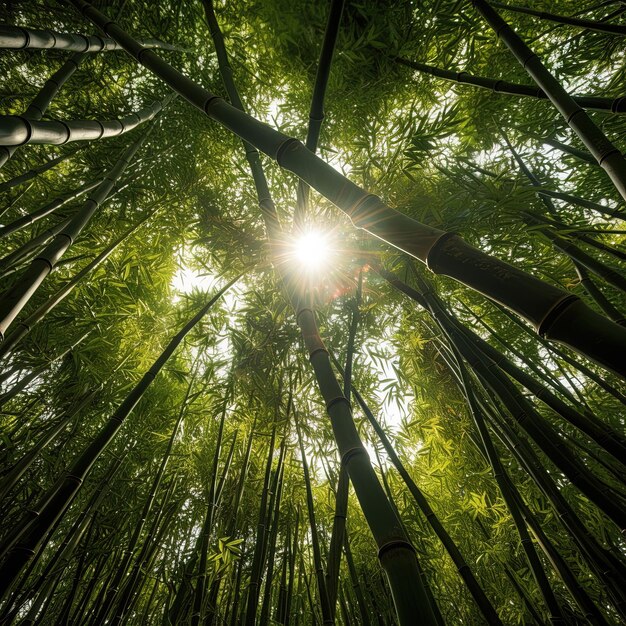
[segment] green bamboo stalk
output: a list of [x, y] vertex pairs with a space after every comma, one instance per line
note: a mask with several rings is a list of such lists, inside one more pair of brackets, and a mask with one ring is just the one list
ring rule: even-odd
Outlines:
[[[332, 0], [330, 8], [320, 54], [309, 112], [309, 119], [305, 144], [308, 149], [314, 153], [316, 152], [322, 125], [325, 116], [324, 111], [324, 100], [331, 67], [334, 50], [336, 43], [344, 5], [344, 0]], [[295, 227], [301, 226], [308, 207], [309, 187], [301, 178], [298, 183], [296, 202], [293, 221]], [[331, 608], [335, 605], [331, 601]]]
[[[600, 422], [592, 415], [579, 411], [567, 404], [531, 376], [525, 372], [478, 335], [463, 325], [452, 315], [448, 313], [448, 318], [465, 337], [472, 344], [486, 357], [507, 374], [526, 388], [560, 416], [590, 437], [604, 449], [622, 463], [626, 457], [626, 440], [616, 431], [604, 422]], [[377, 263], [370, 262], [370, 266], [386, 281], [395, 288], [406, 295], [426, 310], [430, 310], [426, 299], [423, 294], [401, 281], [394, 275], [386, 270]]]
[[362, 625], [367, 626], [371, 624], [369, 611], [359, 579], [357, 570], [354, 561], [350, 545], [349, 536], [348, 532], [344, 532], [344, 549], [349, 572], [359, 611]]
[[323, 624], [335, 624], [330, 607], [325, 581], [320, 549], [317, 525], [316, 521], [310, 476], [301, 431], [296, 412], [294, 411], [294, 419], [297, 432], [307, 497], [307, 506], [311, 536], [311, 541], [319, 599], [322, 615]]
[[608, 24], [594, 20], [565, 16], [543, 11], [534, 10], [534, 9], [496, 2], [490, 3], [495, 7], [512, 12], [525, 14], [537, 17], [541, 19], [567, 25], [579, 27], [584, 29], [607, 34], [622, 36], [626, 36], [626, 26], [618, 24]]
[[[70, 220], [66, 227], [59, 231], [51, 242], [31, 263], [14, 287], [5, 293], [0, 301], [0, 339], [4, 339], [5, 333], [9, 326], [68, 249], [78, 237], [94, 215], [99, 207], [107, 198], [137, 152], [149, 136], [149, 132], [140, 134], [134, 142], [129, 145], [116, 164], [108, 173], [102, 182], [89, 197], [82, 206]], [[152, 111], [147, 119], [154, 117], [172, 98], [168, 97], [163, 103], [158, 102], [151, 107]]]
[[[549, 99], [541, 87], [520, 84], [493, 78], [473, 75], [465, 71], [451, 71], [400, 57], [394, 57], [394, 60], [400, 64], [423, 73], [428, 74], [449, 81], [461, 84], [466, 84], [486, 89], [496, 93], [541, 99]], [[621, 97], [614, 99], [595, 96], [572, 96], [576, 103], [583, 108], [616, 113], [626, 113], [626, 97]]]
[[185, 337], [192, 329], [208, 312], [215, 303], [239, 278], [238, 276], [227, 284], [198, 311], [172, 339], [148, 371], [131, 391], [89, 446], [77, 457], [66, 474], [46, 493], [33, 511], [25, 516], [10, 544], [2, 549], [2, 555], [7, 554], [4, 565], [4, 575], [0, 583], [0, 596], [4, 597], [9, 592], [21, 570], [36, 553], [39, 545], [51, 526], [63, 515], [70, 501], [80, 488], [96, 461], [118, 432], [125, 419], [139, 401], [156, 376]]
[[207, 496], [207, 508], [199, 540], [200, 544], [198, 572], [191, 616], [191, 626], [198, 626], [203, 618], [204, 602], [205, 597], [209, 543], [213, 528], [213, 523], [217, 501], [216, 492], [217, 488], [219, 460], [222, 449], [223, 435], [228, 403], [228, 393], [224, 399], [219, 425], [213, 458], [210, 484]]
[[548, 97], [599, 164], [605, 171], [622, 197], [626, 199], [626, 161], [621, 153], [595, 124], [584, 110], [574, 100], [542, 63], [539, 58], [489, 4], [486, 0], [471, 0], [474, 6], [501, 39], [539, 87], [543, 89]]
[[107, 591], [99, 610], [96, 614], [95, 622], [104, 624], [120, 590], [124, 578], [128, 572], [128, 568], [135, 554], [136, 548], [155, 500], [171, 455], [175, 439], [184, 418], [189, 399], [195, 378], [195, 373], [190, 380], [166, 449], [145, 501], [139, 518], [135, 525], [133, 532], [124, 550], [122, 557], [117, 566], [115, 574], [107, 586]]
[[268, 494], [270, 486], [271, 469], [276, 435], [276, 428], [274, 425], [270, 442], [267, 462], [266, 463], [264, 479], [258, 518], [256, 539], [250, 577], [244, 623], [248, 626], [254, 626], [256, 622], [257, 607], [261, 584], [264, 546], [267, 538], [267, 533], [266, 522], [267, 516]]
[[594, 301], [607, 317], [616, 323], [622, 325], [626, 325], [626, 316], [623, 314], [613, 305], [593, 282], [584, 266], [578, 263], [574, 263], [575, 267], [580, 283]]
[[0, 116], [0, 145], [17, 147], [29, 144], [45, 144], [60, 145], [76, 141], [92, 141], [121, 135], [154, 118], [164, 105], [158, 101], [140, 110], [122, 118], [102, 121], [94, 120], [74, 120], [65, 122], [57, 121], [40, 121], [32, 120], [24, 116]]
[[161, 209], [157, 209], [142, 218], [120, 237], [108, 246], [62, 287], [51, 296], [30, 315], [18, 323], [12, 332], [7, 335], [4, 341], [0, 346], [0, 359], [6, 357], [15, 347], [34, 327], [38, 323], [80, 284], [83, 279], [97, 268], [125, 241], [140, 227], [153, 217]]
[[[400, 475], [419, 508], [435, 533], [442, 543], [454, 564], [459, 574], [467, 586], [487, 623], [492, 624], [502, 624], [495, 610], [461, 553], [458, 547], [441, 522], [431, 507], [423, 493], [413, 480], [395, 451], [389, 439], [367, 404], [353, 384], [352, 392], [358, 404], [373, 428], [384, 447], [389, 458]], [[339, 368], [336, 360], [334, 365]]]
[[23, 216], [0, 228], [0, 238], [5, 237], [24, 228], [33, 224], [37, 221], [47, 216], [78, 198], [85, 193], [95, 188], [101, 181], [98, 180], [88, 184], [69, 194], [64, 197], [60, 197], [48, 203], [43, 207], [29, 214]]
[[[48, 29], [42, 30], [6, 25], [0, 25], [0, 49], [43, 49], [47, 50], [52, 49], [70, 51], [80, 53], [93, 53], [120, 49], [119, 44], [110, 39], [101, 37], [70, 33], [62, 33]], [[166, 50], [181, 50], [177, 47], [163, 42], [157, 39], [143, 39], [141, 45], [147, 48], [158, 48]]]
[[354, 224], [426, 263], [432, 271], [450, 276], [505, 305], [529, 321], [541, 335], [570, 346], [616, 372], [626, 376], [623, 355], [626, 351], [626, 330], [595, 312], [575, 296], [541, 281], [512, 266], [495, 259], [470, 246], [457, 236], [422, 224], [388, 207], [376, 196], [367, 193], [313, 154], [300, 141], [289, 137], [252, 118], [187, 78], [164, 61], [154, 52], [142, 47], [116, 24], [84, 0], [71, 0], [72, 5], [106, 33], [121, 44], [131, 56], [153, 72], [200, 110], [273, 158], [283, 167], [293, 172], [348, 214]]

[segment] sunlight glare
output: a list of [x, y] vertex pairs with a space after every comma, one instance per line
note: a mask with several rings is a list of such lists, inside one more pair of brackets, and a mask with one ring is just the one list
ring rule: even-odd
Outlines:
[[312, 230], [305, 233], [298, 238], [294, 245], [294, 256], [302, 267], [309, 271], [316, 271], [322, 268], [328, 262], [330, 254], [330, 248], [328, 239], [326, 235], [319, 231]]

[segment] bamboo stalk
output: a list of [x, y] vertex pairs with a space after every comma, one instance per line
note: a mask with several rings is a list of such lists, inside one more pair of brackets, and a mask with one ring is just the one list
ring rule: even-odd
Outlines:
[[626, 26], [619, 24], [608, 24], [593, 20], [574, 17], [565, 16], [515, 5], [506, 4], [498, 2], [492, 2], [492, 5], [498, 8], [517, 13], [525, 14], [537, 17], [541, 19], [567, 25], [579, 27], [584, 29], [607, 34], [622, 36], [626, 36]]
[[626, 199], [626, 160], [621, 153], [609, 140], [583, 109], [579, 106], [562, 86], [546, 68], [537, 56], [491, 6], [486, 0], [471, 0], [474, 6], [537, 84], [543, 90], [570, 127], [578, 136], [594, 158], [605, 171], [622, 197]]
[[[626, 351], [626, 330], [595, 312], [575, 296], [541, 281], [512, 266], [483, 253], [469, 245], [456, 235], [426, 226], [388, 207], [376, 196], [367, 193], [313, 154], [299, 141], [289, 137], [252, 118], [196, 84], [165, 62], [154, 51], [143, 48], [123, 30], [84, 0], [71, 0], [72, 4], [84, 15], [122, 45], [130, 55], [153, 72], [200, 110], [276, 160], [280, 166], [292, 171], [346, 213], [356, 226], [365, 230], [426, 263], [432, 271], [450, 276], [493, 299], [504, 304], [533, 324], [540, 334], [569, 346], [619, 374], [626, 375], [623, 355]], [[268, 196], [260, 196], [262, 204]]]
[[[395, 61], [402, 65], [426, 74], [449, 81], [461, 84], [466, 84], [489, 90], [496, 93], [547, 100], [548, 97], [542, 88], [534, 86], [515, 83], [499, 79], [473, 75], [465, 71], [451, 71], [400, 57], [394, 57]], [[626, 97], [622, 96], [614, 99], [595, 96], [572, 96], [576, 103], [583, 108], [620, 114], [626, 113]]]
[[154, 118], [163, 107], [163, 103], [158, 101], [140, 110], [122, 118], [102, 121], [96, 120], [48, 121], [38, 121], [30, 119], [25, 116], [0, 116], [0, 145], [17, 147], [29, 144], [42, 144], [63, 145], [70, 142], [81, 141], [92, 141], [121, 135]]
[[[53, 49], [69, 51], [80, 53], [93, 53], [120, 49], [119, 44], [111, 39], [72, 33], [62, 33], [48, 29], [42, 30], [6, 25], [0, 25], [0, 49]], [[147, 48], [157, 48], [177, 51], [181, 49], [157, 39], [143, 39], [141, 45]]]
[[[135, 155], [149, 136], [149, 132], [139, 135], [135, 141], [128, 146], [116, 164], [107, 174], [103, 180], [67, 224], [32, 262], [14, 286], [4, 293], [0, 301], [0, 339], [3, 339], [8, 328], [45, 279], [53, 270], [58, 262], [87, 225], [102, 203], [106, 200]], [[147, 119], [150, 119], [172, 99], [168, 97], [163, 103], [157, 103], [151, 107], [152, 111]]]

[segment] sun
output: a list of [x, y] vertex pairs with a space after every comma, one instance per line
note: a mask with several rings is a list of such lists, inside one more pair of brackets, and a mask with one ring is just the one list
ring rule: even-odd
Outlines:
[[329, 261], [331, 254], [331, 247], [328, 235], [322, 231], [316, 230], [309, 230], [296, 238], [293, 244], [292, 255], [294, 259], [301, 269], [305, 270], [310, 273], [318, 272], [326, 267]]

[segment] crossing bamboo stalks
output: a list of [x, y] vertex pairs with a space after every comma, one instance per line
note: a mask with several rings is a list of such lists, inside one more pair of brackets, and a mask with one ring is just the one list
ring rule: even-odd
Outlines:
[[[350, 403], [341, 393], [341, 389], [330, 364], [329, 355], [319, 335], [313, 310], [302, 299], [298, 301], [297, 293], [287, 276], [283, 276], [286, 291], [290, 294], [298, 325], [301, 331], [329, 417], [342, 462], [346, 467], [367, 521], [379, 548], [379, 560], [388, 577], [400, 625], [415, 623], [416, 615], [426, 625], [432, 625], [436, 623], [420, 578], [415, 551], [406, 536], [375, 474], [352, 419]], [[250, 165], [270, 241], [277, 246], [280, 242], [280, 227], [260, 162], [257, 158]], [[253, 125], [274, 134], [274, 131], [219, 99], [228, 109], [241, 119], [249, 120]], [[236, 101], [240, 102], [234, 83], [228, 71], [223, 71], [222, 76]], [[247, 624], [253, 624], [257, 604], [251, 602], [252, 593], [248, 596]], [[193, 85], [186, 78], [168, 66], [167, 72], [174, 72], [178, 80]], [[297, 142], [310, 157], [316, 158], [303, 144]], [[135, 49], [136, 53], [143, 59], [146, 51]], [[88, 4], [80, 4], [88, 12], [94, 11]], [[203, 102], [208, 93], [200, 89]], [[262, 141], [258, 147], [268, 154]], [[163, 62], [157, 56], [157, 66]], [[284, 136], [278, 133], [281, 143]]]
[[551, 101], [599, 164], [605, 171], [622, 197], [626, 199], [626, 160], [621, 153], [609, 140], [599, 128], [546, 68], [537, 56], [491, 6], [486, 0], [471, 0], [475, 7], [519, 62]]
[[[150, 133], [143, 133], [126, 149], [117, 163], [108, 173], [100, 184], [62, 230], [57, 233], [52, 241], [32, 262], [12, 289], [4, 294], [0, 302], [0, 338], [4, 339], [6, 331], [12, 322], [73, 243], [87, 225], [101, 204], [106, 200], [135, 155], [148, 137]], [[163, 107], [161, 102], [153, 106], [154, 110], [150, 115], [150, 119]]]
[[[566, 403], [531, 376], [518, 367], [479, 335], [463, 325], [450, 314], [449, 319], [480, 352], [503, 371], [526, 388], [561, 417], [583, 432], [621, 463], [626, 457], [626, 439], [608, 425]], [[387, 271], [378, 264], [371, 262], [371, 267], [392, 286], [406, 295], [426, 310], [430, 310], [427, 301], [423, 294], [401, 281], [393, 274]]]
[[618, 24], [609, 24], [593, 20], [560, 15], [524, 7], [496, 2], [492, 2], [493, 6], [507, 11], [525, 14], [561, 24], [579, 27], [584, 29], [613, 35], [626, 36], [626, 26]]
[[30, 144], [44, 144], [61, 145], [76, 141], [92, 141], [121, 135], [152, 119], [162, 108], [162, 103], [157, 101], [150, 105], [123, 118], [103, 121], [95, 120], [49, 121], [38, 121], [29, 119], [24, 116], [0, 116], [0, 146], [20, 146]]
[[[389, 458], [400, 475], [419, 508], [451, 558], [459, 574], [464, 581], [488, 624], [502, 624], [500, 618], [481, 587], [457, 546], [431, 507], [423, 493], [411, 477], [396, 453], [389, 439], [369, 407], [357, 389], [352, 385], [352, 394], [382, 443]], [[339, 367], [336, 361], [334, 366]]]
[[139, 228], [154, 216], [157, 211], [156, 209], [141, 219], [120, 237], [108, 246], [70, 280], [32, 313], [24, 319], [18, 322], [13, 331], [9, 333], [0, 347], [0, 359], [6, 357], [25, 336], [51, 311], [61, 302], [82, 282], [84, 278], [96, 269], [123, 243]]
[[575, 267], [580, 283], [594, 301], [607, 317], [616, 323], [625, 326], [626, 324], [626, 316], [619, 311], [617, 309], [600, 290], [594, 283], [590, 277], [586, 269], [580, 263], [575, 263]]
[[39, 209], [21, 217], [6, 225], [0, 228], [0, 238], [3, 238], [28, 226], [47, 216], [83, 195], [85, 193], [95, 188], [101, 181], [98, 180], [86, 185], [64, 197], [55, 199]]
[[161, 484], [166, 469], [170, 459], [175, 439], [185, 416], [190, 394], [195, 380], [195, 375], [192, 375], [186, 391], [185, 397], [181, 405], [178, 416], [164, 454], [145, 501], [138, 521], [135, 525], [133, 532], [124, 551], [123, 556], [107, 589], [105, 598], [95, 618], [96, 623], [104, 623], [120, 590], [121, 585], [131, 562], [148, 517], [155, 501], [157, 492]]
[[529, 565], [531, 572], [540, 591], [550, 615], [550, 621], [554, 624], [565, 624], [561, 609], [532, 543], [522, 515], [511, 489], [511, 483], [494, 446], [470, 385], [469, 378], [460, 355], [457, 351], [452, 337], [449, 337], [452, 350], [455, 355], [460, 376], [462, 389], [467, 399], [472, 417], [477, 428], [485, 451], [501, 493], [513, 520]]
[[[542, 88], [529, 85], [525, 85], [494, 78], [473, 75], [465, 71], [451, 71], [400, 57], [394, 57], [395, 61], [400, 64], [425, 74], [431, 75], [454, 83], [471, 85], [497, 93], [548, 100], [548, 97]], [[613, 99], [594, 96], [572, 96], [575, 102], [583, 108], [614, 113], [626, 113], [626, 96]]]
[[[319, 59], [309, 113], [309, 119], [305, 146], [315, 154], [323, 122], [325, 116], [324, 107], [325, 94], [329, 78], [334, 50], [336, 43], [344, 5], [344, 0], [332, 0]], [[300, 179], [298, 183], [296, 202], [293, 221], [295, 227], [301, 226], [303, 218], [307, 210], [309, 189], [308, 185]]]
[[257, 607], [261, 583], [263, 560], [264, 544], [267, 538], [267, 527], [266, 522], [272, 463], [276, 433], [276, 428], [274, 425], [270, 442], [268, 457], [266, 464], [261, 500], [259, 509], [255, 547], [253, 557], [244, 623], [248, 626], [254, 626], [256, 622]]
[[94, 464], [115, 436], [127, 417], [185, 337], [221, 297], [241, 277], [237, 277], [220, 289], [185, 325], [170, 341], [162, 353], [114, 413], [93, 441], [78, 457], [72, 464], [69, 470], [42, 498], [34, 510], [26, 516], [19, 526], [16, 534], [11, 537], [11, 544], [0, 551], [6, 556], [3, 567], [4, 574], [0, 583], [0, 596], [4, 597], [10, 590], [23, 568], [36, 553], [43, 538], [52, 526], [64, 513], [71, 500], [80, 488]]
[[[569, 346], [619, 374], [626, 375], [623, 355], [626, 351], [626, 330], [595, 312], [578, 298], [567, 292], [543, 282], [510, 265], [496, 259], [472, 247], [456, 235], [422, 224], [384, 204], [380, 198], [361, 189], [312, 153], [300, 142], [281, 133], [249, 116], [193, 82], [160, 58], [156, 53], [141, 46], [116, 24], [84, 0], [71, 0], [72, 4], [84, 15], [124, 47], [127, 52], [203, 112], [277, 161], [280, 166], [293, 172], [346, 213], [357, 227], [365, 230], [427, 264], [434, 273], [447, 275], [505, 305], [531, 323], [541, 335]], [[259, 198], [265, 206], [268, 201], [268, 194]]]
[[[9, 49], [52, 49], [84, 53], [92, 53], [122, 49], [118, 43], [108, 38], [70, 33], [62, 33], [52, 30], [43, 30], [7, 25], [0, 25], [0, 48]], [[142, 45], [147, 48], [158, 48], [166, 50], [180, 50], [180, 48], [156, 39], [142, 39]]]
[[0, 184], [0, 193], [4, 193], [12, 188], [20, 185], [53, 168], [57, 165], [65, 161], [73, 156], [78, 152], [88, 147], [88, 143], [84, 145], [77, 146], [68, 152], [52, 159], [48, 160], [44, 163], [36, 167], [31, 169], [26, 172]]
[[[23, 117], [29, 120], [40, 121], [47, 109], [50, 103], [63, 85], [73, 74], [78, 69], [82, 54], [75, 54], [56, 72], [46, 81], [35, 98], [31, 103], [23, 114]], [[0, 148], [0, 168], [11, 158], [18, 146], [9, 147], [2, 145]]]

